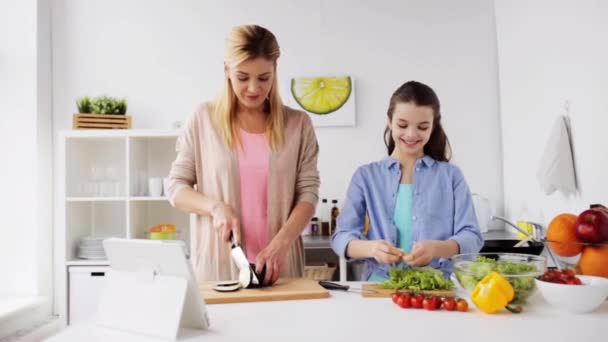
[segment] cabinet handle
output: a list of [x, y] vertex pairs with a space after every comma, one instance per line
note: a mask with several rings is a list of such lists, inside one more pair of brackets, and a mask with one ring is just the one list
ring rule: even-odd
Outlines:
[[105, 276], [105, 272], [91, 272], [91, 276], [94, 277], [101, 277]]

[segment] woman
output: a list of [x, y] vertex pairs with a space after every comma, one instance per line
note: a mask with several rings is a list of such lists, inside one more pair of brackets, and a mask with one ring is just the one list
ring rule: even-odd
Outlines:
[[199, 281], [238, 279], [238, 269], [229, 256], [231, 235], [242, 246], [250, 263], [255, 263], [257, 273], [266, 268], [264, 284], [272, 284], [280, 277], [302, 277], [304, 258], [300, 234], [313, 215], [318, 199], [319, 176], [317, 167], [318, 143], [308, 114], [284, 106], [278, 92], [277, 63], [280, 53], [276, 37], [268, 30], [254, 24], [234, 28], [228, 36], [224, 62], [225, 80], [222, 93], [215, 101], [201, 105], [190, 118], [177, 143], [177, 156], [170, 171], [169, 200], [174, 207], [196, 214], [196, 224], [191, 235], [191, 250], [195, 272]]
[[[389, 267], [405, 263], [407, 267], [429, 266], [441, 269], [446, 277], [451, 271], [451, 265], [447, 259], [458, 253], [474, 253], [480, 250], [483, 242], [469, 190], [463, 175], [459, 168], [449, 163], [450, 155], [449, 142], [441, 124], [440, 104], [437, 96], [431, 88], [419, 82], [411, 81], [404, 84], [394, 92], [390, 100], [387, 126], [384, 136], [389, 156], [379, 161], [362, 166], [355, 172], [348, 190], [344, 206], [337, 220], [337, 229], [332, 238], [332, 247], [335, 252], [348, 258], [365, 258], [364, 280], [381, 281], [388, 278]], [[363, 235], [366, 214], [370, 220], [369, 233]]]

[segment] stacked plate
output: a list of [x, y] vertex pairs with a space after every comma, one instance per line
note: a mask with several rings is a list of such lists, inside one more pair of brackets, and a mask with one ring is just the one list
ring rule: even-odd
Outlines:
[[89, 236], [82, 238], [78, 246], [78, 258], [83, 259], [88, 259], [95, 260], [106, 259], [106, 255], [102, 243], [105, 238]]

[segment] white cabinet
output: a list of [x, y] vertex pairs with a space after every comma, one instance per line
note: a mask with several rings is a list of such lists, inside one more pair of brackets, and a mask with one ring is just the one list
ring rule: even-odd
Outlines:
[[[162, 223], [171, 223], [176, 225], [178, 231], [177, 238], [185, 241], [189, 247], [190, 215], [172, 207], [165, 196], [149, 196], [148, 179], [167, 177], [176, 154], [175, 147], [180, 131], [130, 130], [72, 130], [61, 132], [58, 139], [56, 183], [55, 248], [55, 310], [67, 324], [68, 309], [79, 309], [78, 303], [90, 297], [72, 293], [72, 275], [67, 271], [83, 271], [74, 266], [108, 266], [107, 260], [95, 260], [79, 259], [78, 246], [81, 239], [88, 236], [134, 238], [145, 239], [150, 226]], [[89, 279], [84, 285], [98, 284], [99, 279]]]
[[68, 324], [75, 324], [86, 321], [91, 319], [97, 310], [98, 302], [104, 284], [106, 272], [109, 270], [109, 267], [97, 267], [75, 266], [68, 267], [69, 287], [69, 298], [68, 296], [69, 307]]

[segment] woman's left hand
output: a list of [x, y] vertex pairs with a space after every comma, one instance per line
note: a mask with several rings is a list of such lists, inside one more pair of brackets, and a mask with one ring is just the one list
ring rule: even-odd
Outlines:
[[259, 253], [256, 259], [256, 273], [261, 273], [265, 265], [266, 268], [265, 276], [262, 281], [264, 285], [273, 285], [278, 279], [289, 249], [290, 244], [283, 240], [278, 240], [275, 238]]
[[434, 241], [428, 240], [426, 241], [420, 241], [415, 243], [412, 248], [411, 252], [406, 254], [402, 258], [402, 260], [411, 266], [416, 267], [429, 265], [435, 255], [435, 245]]

